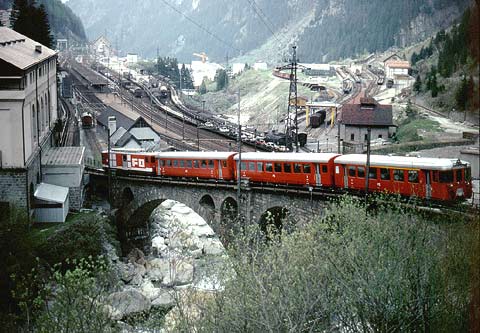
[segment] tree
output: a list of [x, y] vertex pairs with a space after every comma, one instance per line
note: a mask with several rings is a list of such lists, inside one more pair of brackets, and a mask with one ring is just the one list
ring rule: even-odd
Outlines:
[[227, 72], [223, 69], [218, 69], [216, 72], [215, 77], [216, 87], [217, 91], [224, 89], [227, 86], [228, 78]]
[[465, 75], [464, 75], [455, 93], [455, 99], [457, 107], [460, 110], [466, 110], [467, 101], [468, 97], [468, 83]]
[[202, 95], [207, 93], [207, 89], [205, 79], [205, 77], [202, 81], [202, 82], [199, 88], [199, 93]]
[[43, 4], [38, 7], [36, 5], [35, 0], [15, 0], [12, 6], [12, 26], [14, 30], [24, 35], [49, 48], [53, 47], [53, 38], [51, 34], [50, 26], [47, 14]]
[[418, 93], [421, 92], [422, 84], [420, 74], [418, 75], [417, 76], [413, 87], [414, 91]]
[[185, 67], [185, 64], [182, 64], [181, 72], [182, 84], [182, 88], [185, 89], [194, 89], [193, 81], [190, 70]]

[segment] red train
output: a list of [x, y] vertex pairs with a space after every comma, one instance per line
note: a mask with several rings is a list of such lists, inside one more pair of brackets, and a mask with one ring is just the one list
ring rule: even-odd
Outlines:
[[[366, 155], [356, 154], [343, 155], [328, 153], [276, 153], [253, 152], [241, 154], [241, 177], [253, 183], [277, 184], [339, 190], [365, 191], [366, 179]], [[368, 191], [398, 193], [405, 196], [413, 196], [429, 199], [447, 201], [470, 198], [472, 194], [471, 169], [468, 162], [449, 159], [372, 155], [370, 161]], [[239, 155], [233, 152], [157, 152], [153, 153], [133, 151], [115, 150], [110, 153], [111, 160], [110, 168], [129, 172], [134, 172], [164, 177], [172, 177], [213, 179], [227, 181], [235, 181], [238, 170], [237, 166]], [[108, 153], [102, 152], [103, 167], [108, 168], [109, 164]]]

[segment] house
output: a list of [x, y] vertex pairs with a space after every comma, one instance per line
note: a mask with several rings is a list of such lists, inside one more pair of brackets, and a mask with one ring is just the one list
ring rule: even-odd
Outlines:
[[112, 46], [110, 42], [107, 38], [102, 35], [92, 42], [91, 47], [94, 54], [98, 57], [107, 57], [107, 58], [113, 55], [113, 51]]
[[389, 60], [384, 63], [385, 67], [385, 73], [387, 78], [395, 78], [395, 76], [399, 75], [408, 76], [409, 69], [411, 68], [409, 63], [408, 61], [400, 60]]
[[0, 27], [0, 203], [7, 204], [14, 203], [31, 213], [34, 205], [34, 192], [42, 180], [42, 152], [51, 147], [53, 142], [52, 131], [58, 118], [57, 107], [57, 82], [56, 71], [57, 53], [43, 45], [7, 27]]
[[327, 64], [318, 64], [313, 63], [309, 64], [300, 64], [305, 67], [303, 70], [304, 73], [309, 76], [331, 76], [335, 75], [335, 71], [334, 69], [331, 65]]
[[0, 23], [1, 25], [6, 27], [10, 27], [10, 23], [11, 23], [10, 19], [12, 11], [12, 9], [7, 9], [5, 10], [0, 10]]
[[351, 143], [363, 143], [367, 141], [367, 131], [369, 127], [371, 130], [371, 140], [378, 139], [386, 139], [392, 136], [395, 126], [393, 123], [392, 110], [392, 105], [379, 105], [376, 100], [370, 97], [360, 99], [360, 104], [345, 104], [342, 108], [339, 118], [340, 128], [340, 137], [344, 142]]

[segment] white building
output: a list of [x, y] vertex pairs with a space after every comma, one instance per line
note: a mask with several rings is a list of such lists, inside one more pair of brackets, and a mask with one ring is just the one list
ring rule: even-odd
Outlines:
[[97, 57], [107, 57], [107, 58], [113, 55], [112, 45], [111, 44], [106, 37], [102, 36], [100, 36], [93, 42], [92, 42], [91, 46], [92, 50]]
[[126, 60], [128, 65], [130, 65], [138, 63], [138, 55], [133, 53], [127, 53]]
[[199, 87], [205, 77], [212, 81], [214, 80], [217, 69], [223, 69], [223, 67], [219, 64], [199, 61], [192, 61], [191, 64], [192, 77], [195, 87]]
[[36, 184], [41, 183], [41, 151], [51, 145], [52, 137], [52, 130], [57, 119], [57, 89], [56, 66], [57, 56], [56, 52], [6, 27], [0, 27], [0, 202], [15, 202], [20, 206], [27, 208], [32, 207], [33, 197]]
[[393, 78], [397, 75], [407, 75], [408, 77], [408, 70], [410, 69], [410, 65], [408, 61], [400, 60], [389, 60], [385, 62], [385, 73], [387, 78]]
[[268, 68], [267, 63], [263, 62], [257, 62], [253, 64], [252, 68], [255, 70], [267, 70]]

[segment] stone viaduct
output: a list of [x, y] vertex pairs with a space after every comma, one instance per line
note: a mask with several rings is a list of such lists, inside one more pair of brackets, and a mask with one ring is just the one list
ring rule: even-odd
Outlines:
[[[329, 195], [312, 192], [307, 188], [303, 189], [294, 189], [254, 186], [243, 184], [241, 190], [240, 204], [237, 199], [237, 186], [232, 184], [175, 180], [167, 180], [148, 178], [119, 176], [111, 178], [110, 193], [114, 208], [118, 208], [117, 216], [127, 223], [135, 223], [142, 209], [148, 210], [142, 214], [148, 217], [153, 209], [164, 200], [171, 199], [183, 203], [192, 209], [203, 218], [220, 235], [220, 226], [226, 226], [240, 214], [244, 223], [275, 223], [278, 227], [286, 216], [294, 223], [306, 223], [314, 217], [321, 215], [325, 207]], [[105, 175], [91, 175], [90, 183], [94, 186], [99, 186], [107, 180]]]

